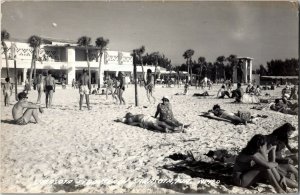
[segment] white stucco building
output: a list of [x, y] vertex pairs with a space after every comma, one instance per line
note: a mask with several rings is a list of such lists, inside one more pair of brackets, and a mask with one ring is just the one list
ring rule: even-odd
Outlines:
[[[82, 69], [87, 67], [86, 56], [85, 51], [82, 47], [78, 47], [76, 43], [66, 42], [60, 42], [50, 41], [49, 44], [45, 44], [41, 45], [39, 55], [43, 61], [37, 61], [36, 64], [37, 74], [46, 72], [47, 70], [52, 69], [57, 80], [58, 79], [63, 77], [67, 79], [67, 83], [71, 84], [73, 79], [77, 80], [82, 73]], [[29, 76], [33, 49], [29, 45], [28, 43], [6, 41], [8, 49], [8, 55], [11, 59], [8, 61], [9, 67], [9, 73], [12, 80], [14, 80], [14, 62], [12, 59], [12, 50], [15, 50], [18, 84], [23, 84]], [[101, 62], [101, 83], [103, 83], [104, 75], [116, 76], [119, 71], [124, 71], [127, 77], [133, 77], [133, 58], [130, 52], [128, 52], [105, 50]], [[99, 59], [100, 61], [99, 53], [95, 48], [91, 47], [89, 49], [89, 57], [91, 73], [91, 79], [92, 83], [96, 83], [98, 76]], [[1, 77], [2, 79], [6, 77], [6, 64], [4, 52], [2, 47], [1, 55], [2, 59], [1, 68]], [[142, 75], [142, 70], [140, 66], [137, 66], [137, 71], [138, 77]], [[154, 72], [155, 66], [145, 66], [144, 70], [150, 69]]]

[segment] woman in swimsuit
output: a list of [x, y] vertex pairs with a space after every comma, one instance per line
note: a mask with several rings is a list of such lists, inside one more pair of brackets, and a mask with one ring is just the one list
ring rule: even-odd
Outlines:
[[125, 77], [123, 72], [119, 72], [118, 78], [119, 76], [119, 83], [120, 81], [118, 88], [118, 96], [120, 101], [120, 105], [123, 103], [125, 106], [125, 101], [123, 95], [124, 90], [125, 92]]
[[151, 103], [151, 99], [150, 98], [151, 96], [154, 101], [154, 104], [156, 100], [154, 96], [153, 97], [154, 81], [154, 75], [153, 77], [151, 69], [148, 69], [147, 72], [146, 85], [145, 83], [146, 94], [149, 102]]
[[6, 82], [3, 86], [4, 101], [4, 105], [7, 106], [9, 106], [10, 101], [10, 97], [12, 93], [12, 86], [10, 82], [10, 78], [8, 76], [5, 80]]
[[[298, 164], [298, 150], [294, 148], [292, 148], [289, 144], [289, 139], [292, 134], [295, 130], [295, 126], [294, 128], [290, 123], [286, 123], [274, 130], [271, 134], [267, 135], [266, 134], [266, 139], [268, 146], [268, 148], [273, 147], [277, 148], [276, 149], [273, 153], [270, 154], [270, 156], [269, 160], [275, 162], [279, 163], [279, 171], [286, 176], [293, 173], [297, 181], [298, 177], [298, 170], [291, 164], [295, 163]], [[283, 154], [285, 147], [289, 150], [291, 154], [287, 156], [283, 157], [282, 152]]]
[[237, 185], [243, 187], [248, 187], [255, 183], [261, 179], [268, 179], [271, 185], [275, 188], [277, 192], [281, 193], [285, 193], [284, 188], [285, 190], [287, 186], [292, 187], [298, 186], [296, 182], [291, 182], [279, 173], [277, 169], [278, 168], [278, 164], [274, 162], [270, 162], [267, 160], [268, 154], [265, 137], [259, 134], [253, 137], [248, 143], [246, 147], [241, 151], [237, 157], [233, 170], [233, 182]]

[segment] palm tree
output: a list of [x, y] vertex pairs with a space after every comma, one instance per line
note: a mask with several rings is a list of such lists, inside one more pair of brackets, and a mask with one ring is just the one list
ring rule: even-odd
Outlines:
[[207, 63], [205, 57], [199, 57], [198, 59], [198, 63], [200, 66], [200, 74], [199, 75], [201, 81], [202, 73], [203, 69], [207, 69]]
[[138, 59], [137, 60], [141, 63], [143, 78], [144, 83], [145, 81], [144, 69], [143, 62], [143, 57], [142, 56], [145, 51], [145, 47], [143, 45], [141, 48], [134, 50], [136, 54]]
[[89, 85], [91, 85], [91, 74], [90, 69], [89, 56], [88, 47], [90, 46], [91, 38], [86, 36], [83, 36], [79, 38], [77, 42], [78, 45], [84, 47], [86, 52], [86, 56], [88, 68], [89, 78]]
[[[218, 66], [220, 66], [222, 68], [223, 72], [223, 77], [225, 81], [225, 67], [224, 66], [225, 56], [220, 56], [218, 57], [217, 58], [217, 62]], [[216, 68], [216, 73], [218, 71]]]
[[8, 48], [5, 42], [5, 40], [9, 40], [10, 36], [10, 35], [6, 30], [2, 30], [1, 33], [1, 43], [3, 47], [4, 52], [6, 61], [6, 67], [7, 77], [9, 77], [9, 69], [8, 60], [8, 56], [7, 54]]
[[98, 56], [100, 57], [99, 64], [98, 74], [99, 74], [97, 81], [98, 85], [98, 88], [100, 88], [101, 76], [101, 64], [103, 53], [103, 52], [106, 48], [107, 44], [108, 46], [109, 40], [110, 39], [105, 39], [102, 37], [100, 37], [96, 39], [95, 43], [98, 48], [97, 48], [99, 52], [100, 55]]
[[[194, 54], [194, 50], [190, 49], [189, 49], [185, 51], [183, 55], [184, 59], [185, 59], [188, 61], [186, 62], [188, 67], [188, 73], [191, 68], [190, 65], [191, 67], [192, 57]], [[192, 77], [192, 70], [191, 73], [190, 72], [191, 75], [191, 79]]]
[[28, 89], [31, 89], [31, 85], [33, 70], [34, 72], [34, 80], [36, 80], [36, 60], [38, 59], [40, 46], [42, 42], [42, 39], [38, 36], [35, 35], [31, 36], [28, 40], [29, 45], [33, 48], [32, 57], [31, 67], [29, 80], [29, 84], [30, 88]]

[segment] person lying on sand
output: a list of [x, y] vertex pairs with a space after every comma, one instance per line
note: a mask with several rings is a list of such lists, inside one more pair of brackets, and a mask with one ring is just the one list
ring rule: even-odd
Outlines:
[[270, 106], [270, 109], [274, 111], [280, 112], [285, 114], [298, 115], [298, 104], [296, 103], [294, 104], [289, 101], [287, 101], [286, 97], [284, 97], [280, 99], [275, 99], [275, 103]]
[[123, 118], [119, 118], [115, 121], [118, 122], [122, 122], [129, 125], [142, 127], [143, 128], [151, 130], [155, 130], [168, 133], [171, 132], [185, 132], [183, 128], [184, 127], [179, 127], [171, 126], [162, 121], [159, 121], [158, 119], [148, 116], [142, 115], [144, 114], [133, 115], [132, 113], [128, 112]]
[[[163, 102], [158, 104], [156, 112], [154, 116], [155, 119], [159, 114], [159, 120], [162, 121], [171, 126], [180, 127], [184, 127], [184, 125], [174, 118], [173, 111], [172, 112], [172, 107], [169, 101], [169, 97], [167, 96], [163, 96], [162, 100]], [[188, 124], [187, 126], [189, 126]]]
[[206, 91], [202, 93], [194, 93], [193, 96], [209, 96], [208, 92]]
[[[41, 106], [37, 104], [32, 103], [27, 101], [27, 94], [24, 92], [22, 92], [18, 94], [18, 102], [13, 106], [12, 113], [14, 120], [18, 125], [25, 125], [29, 123], [32, 116], [34, 118], [36, 123], [38, 123], [43, 122], [39, 119], [38, 114], [38, 109], [40, 113], [43, 113], [43, 110]], [[24, 113], [23, 110], [26, 109], [26, 110]]]
[[235, 124], [239, 124], [242, 123], [246, 125], [249, 122], [254, 123], [257, 117], [267, 118], [266, 117], [268, 116], [264, 115], [258, 115], [252, 116], [250, 112], [242, 111], [238, 111], [238, 113], [234, 113], [223, 110], [223, 109], [217, 104], [213, 106], [213, 109], [208, 111], [210, 114], [230, 121]]
[[[285, 123], [279, 127], [272, 132], [271, 134], [267, 135], [266, 134], [266, 139], [268, 147], [268, 148], [273, 147], [277, 148], [274, 152], [270, 154], [271, 158], [268, 159], [272, 161], [277, 162], [279, 165], [279, 171], [286, 176], [293, 173], [297, 181], [298, 179], [298, 170], [293, 166], [293, 162], [294, 164], [298, 164], [298, 150], [293, 148], [289, 145], [289, 139], [291, 136], [294, 131], [295, 133], [295, 127], [290, 124], [291, 123]], [[291, 153], [290, 155], [286, 155], [284, 158], [282, 154], [283, 153], [285, 148], [287, 148]]]
[[[237, 186], [244, 187], [249, 187], [254, 184], [258, 182], [259, 180], [264, 179], [268, 180], [278, 193], [285, 193], [286, 187], [297, 188], [297, 183], [291, 180], [284, 177], [278, 170], [278, 164], [275, 162], [269, 162], [267, 156], [268, 158], [269, 149], [268, 151], [265, 136], [258, 134], [251, 138], [251, 139], [247, 144], [245, 148], [240, 152], [236, 159], [235, 164], [233, 170], [233, 181]], [[253, 166], [253, 162], [255, 163]]]

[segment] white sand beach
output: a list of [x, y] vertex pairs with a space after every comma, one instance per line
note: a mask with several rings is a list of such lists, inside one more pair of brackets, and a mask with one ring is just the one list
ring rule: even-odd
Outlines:
[[[291, 146], [298, 148], [298, 116], [287, 115], [269, 110], [252, 110], [253, 104], [232, 104], [233, 99], [217, 99], [213, 95], [205, 98], [192, 97], [193, 93], [204, 92], [191, 86], [187, 96], [173, 94], [183, 91], [183, 87], [164, 88], [160, 85], [156, 86], [154, 95], [157, 99], [156, 104], [148, 104], [144, 88], [139, 87], [139, 107], [134, 107], [134, 88], [132, 84], [125, 90], [124, 95], [127, 105], [118, 106], [114, 104], [111, 95], [107, 101], [103, 95], [90, 95], [92, 109], [89, 111], [84, 103], [83, 111], [79, 111], [79, 96], [78, 89], [71, 89], [70, 85], [65, 91], [58, 86], [53, 98], [53, 108], [45, 110], [40, 116], [46, 124], [31, 124], [20, 126], [12, 123], [11, 105], [7, 107], [3, 107], [3, 97], [1, 102], [1, 192], [7, 192], [22, 193], [26, 192], [37, 193], [64, 192], [68, 191], [82, 193], [180, 193], [184, 192], [201, 193], [276, 193], [271, 185], [262, 184], [250, 189], [218, 183], [217, 177], [214, 181], [197, 177], [193, 178], [186, 174], [178, 173], [164, 169], [163, 166], [178, 162], [166, 157], [175, 153], [186, 154], [189, 150], [194, 154], [195, 158], [204, 160], [208, 158], [204, 154], [211, 150], [225, 149], [234, 154], [244, 147], [251, 137], [256, 134], [268, 134], [285, 122], [290, 122], [295, 126], [297, 131], [292, 135]], [[168, 134], [151, 131], [138, 127], [134, 127], [112, 121], [118, 117], [122, 117], [128, 112], [135, 114], [145, 114], [151, 116], [155, 114], [157, 104], [164, 95], [169, 95], [175, 118], [186, 124], [192, 123], [185, 133]], [[260, 118], [256, 124], [240, 125], [234, 125], [226, 122], [213, 120], [198, 115], [212, 108], [214, 104], [218, 104], [226, 110], [234, 112], [241, 110], [248, 110], [253, 114], [264, 114], [269, 118]], [[181, 179], [188, 182], [172, 184], [160, 184], [156, 181], [150, 185], [137, 183], [149, 179], [168, 179], [172, 180]], [[61, 179], [76, 181], [68, 188], [58, 183]], [[279, 96], [283, 87], [270, 91], [263, 91], [263, 94], [269, 93], [273, 96]], [[29, 101], [36, 102], [37, 92], [32, 90], [29, 95]], [[220, 86], [213, 86], [212, 90], [207, 91], [215, 96]], [[10, 104], [15, 103], [13, 94]], [[43, 106], [45, 97], [43, 93], [42, 100]], [[298, 189], [290, 189], [291, 193]]]

